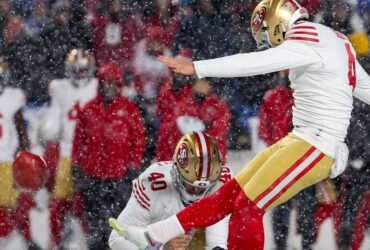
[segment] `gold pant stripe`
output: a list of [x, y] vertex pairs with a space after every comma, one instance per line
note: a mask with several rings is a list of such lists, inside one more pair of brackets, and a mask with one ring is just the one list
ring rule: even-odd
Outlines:
[[320, 161], [325, 155], [318, 151], [314, 151], [307, 159], [300, 164], [295, 167], [290, 173], [285, 174], [279, 178], [276, 185], [270, 185], [271, 191], [264, 196], [262, 196], [260, 201], [255, 201], [260, 208], [265, 209], [285, 193], [294, 183], [298, 181]]
[[293, 164], [289, 167], [285, 173], [281, 175], [278, 179], [276, 179], [272, 185], [257, 197], [254, 200], [255, 203], [257, 203], [262, 199], [275, 188], [291, 173], [298, 167], [299, 167], [302, 162], [308, 158], [315, 150], [315, 149], [316, 148], [312, 147], [302, 156]]
[[12, 168], [12, 164], [9, 162], [0, 162], [0, 206], [3, 207], [11, 208], [15, 207], [17, 198], [18, 198], [20, 191], [15, 186], [15, 184], [13, 180]]
[[259, 204], [262, 209], [270, 209], [284, 202], [306, 187], [316, 183], [328, 177], [334, 160], [328, 156], [324, 155], [307, 142], [292, 134], [290, 134], [281, 140], [259, 154], [236, 176], [236, 180], [243, 189], [247, 197], [253, 201], [259, 202], [269, 194], [270, 194], [263, 202]]
[[55, 181], [55, 187], [53, 193], [53, 198], [65, 200], [71, 197], [73, 193], [72, 171], [72, 168], [71, 159], [67, 157], [61, 157], [58, 164], [56, 172]]

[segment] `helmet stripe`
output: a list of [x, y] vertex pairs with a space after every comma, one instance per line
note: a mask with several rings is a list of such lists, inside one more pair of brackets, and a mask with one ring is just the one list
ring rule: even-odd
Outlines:
[[293, 4], [293, 6], [294, 4], [296, 8], [301, 8], [301, 6], [294, 0], [289, 0], [289, 2]]
[[196, 179], [200, 180], [201, 178], [201, 174], [203, 170], [203, 154], [202, 150], [201, 143], [199, 136], [197, 132], [194, 132], [195, 138], [196, 138], [199, 149], [200, 157], [200, 164], [199, 162], [200, 166], [199, 169], [198, 178]]
[[211, 156], [212, 158], [211, 154], [210, 145], [209, 138], [205, 136], [206, 141], [207, 153], [207, 171], [206, 180], [208, 181], [210, 176], [211, 164]]
[[207, 141], [204, 134], [202, 133], [198, 133], [201, 141], [203, 156], [203, 168], [201, 177], [206, 179], [207, 181], [208, 163], [208, 152]]
[[200, 154], [200, 166], [198, 180], [199, 180], [202, 178], [207, 178], [208, 158], [207, 142], [205, 137], [203, 133], [194, 132], [194, 133], [196, 136], [198, 142]]

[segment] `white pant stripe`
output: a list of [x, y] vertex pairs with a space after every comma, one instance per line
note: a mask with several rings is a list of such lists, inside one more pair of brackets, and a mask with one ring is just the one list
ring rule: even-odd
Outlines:
[[287, 176], [272, 190], [261, 199], [257, 204], [257, 206], [261, 208], [263, 207], [272, 199], [277, 195], [302, 172], [314, 161], [318, 158], [317, 157], [322, 153], [317, 149], [314, 151], [299, 165]]

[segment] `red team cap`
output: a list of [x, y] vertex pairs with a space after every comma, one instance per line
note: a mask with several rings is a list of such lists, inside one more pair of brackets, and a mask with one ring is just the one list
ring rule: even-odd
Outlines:
[[105, 64], [98, 70], [97, 77], [99, 81], [99, 84], [102, 84], [102, 82], [107, 81], [116, 81], [121, 87], [123, 84], [123, 77], [121, 68], [118, 65], [114, 64]]

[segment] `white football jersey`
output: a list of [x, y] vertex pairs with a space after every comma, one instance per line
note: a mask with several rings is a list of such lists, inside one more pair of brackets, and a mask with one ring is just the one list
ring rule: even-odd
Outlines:
[[49, 90], [51, 98], [51, 104], [45, 119], [40, 128], [43, 139], [48, 140], [53, 140], [57, 139], [60, 143], [61, 155], [68, 158], [71, 154], [72, 144], [78, 112], [83, 109], [84, 105], [96, 96], [98, 83], [97, 78], [93, 78], [83, 86], [77, 87], [73, 85], [70, 79], [58, 79], [54, 80], [50, 83]]
[[235, 55], [217, 59], [194, 62], [195, 67], [198, 77], [242, 77], [267, 73], [290, 69], [290, 79], [294, 97], [293, 116], [294, 133], [314, 146], [327, 155], [334, 158], [338, 144], [343, 143], [347, 133], [351, 115], [353, 99], [353, 95], [370, 105], [370, 78], [356, 60], [356, 54], [351, 44], [345, 36], [323, 25], [310, 22], [298, 22], [288, 29], [284, 42], [279, 46], [259, 52]]
[[19, 144], [18, 134], [17, 133], [14, 122], [14, 117], [15, 115], [25, 103], [26, 99], [22, 89], [6, 87], [3, 92], [0, 96], [0, 161], [7, 161], [5, 162], [13, 161], [15, 154]]
[[[118, 218], [118, 224], [139, 225], [148, 225], [166, 219], [180, 211], [185, 207], [181, 199], [179, 194], [174, 185], [174, 181], [171, 174], [171, 170], [175, 166], [171, 160], [166, 162], [159, 162], [152, 165], [136, 179], [133, 182], [133, 189], [131, 197], [127, 205]], [[226, 249], [227, 245], [228, 227], [229, 217], [225, 217], [224, 219], [206, 229], [206, 249], [212, 249], [218, 246]], [[211, 191], [211, 193], [215, 191], [222, 185], [234, 176], [228, 167], [223, 167], [220, 179]], [[115, 246], [114, 249], [123, 249], [126, 240], [120, 236], [113, 230], [110, 239], [110, 244]]]

